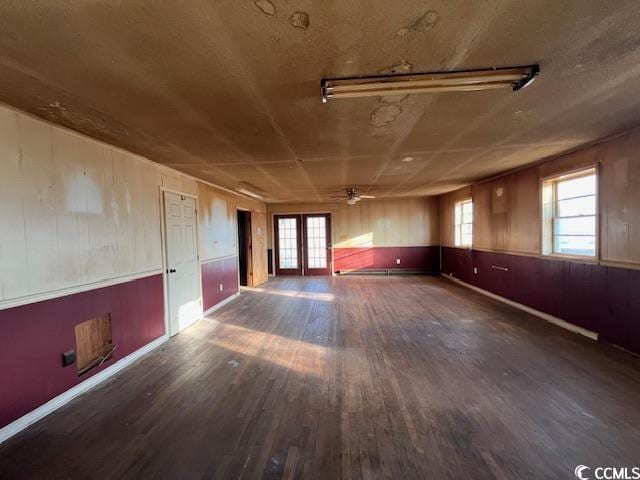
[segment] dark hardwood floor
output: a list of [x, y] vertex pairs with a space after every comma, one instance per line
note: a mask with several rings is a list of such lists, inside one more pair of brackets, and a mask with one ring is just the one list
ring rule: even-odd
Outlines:
[[617, 349], [591, 341], [437, 277], [399, 277], [297, 278], [287, 277], [247, 292], [208, 319], [201, 321], [115, 377], [0, 445], [0, 478], [47, 479], [351, 478], [436, 479], [573, 479], [575, 465], [630, 466], [640, 464], [640, 359]]

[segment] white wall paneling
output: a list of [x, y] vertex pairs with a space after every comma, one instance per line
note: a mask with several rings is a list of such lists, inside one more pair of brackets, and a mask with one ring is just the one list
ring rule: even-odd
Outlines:
[[197, 194], [198, 186], [196, 180], [171, 169], [157, 165], [146, 159], [0, 105], [0, 309], [15, 305], [17, 298], [27, 300], [44, 297], [49, 292], [76, 291], [80, 287], [156, 271], [162, 268], [159, 198], [160, 186], [173, 187], [188, 193]]

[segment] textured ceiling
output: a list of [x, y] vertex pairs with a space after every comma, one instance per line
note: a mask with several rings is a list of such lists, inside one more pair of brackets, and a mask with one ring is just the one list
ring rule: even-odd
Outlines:
[[[0, 2], [0, 101], [122, 147], [195, 176], [233, 189], [241, 185], [262, 192], [267, 201], [320, 201], [344, 187], [355, 186], [379, 196], [410, 196], [440, 193], [479, 179], [556, 154], [640, 124], [640, 3], [636, 0], [543, 0], [533, 1], [405, 0], [401, 1], [289, 0], [128, 1], [47, 0]], [[320, 100], [320, 78], [403, 71], [435, 71], [509, 66], [540, 63], [543, 75], [530, 87], [518, 93], [497, 91], [336, 100], [323, 105]]]

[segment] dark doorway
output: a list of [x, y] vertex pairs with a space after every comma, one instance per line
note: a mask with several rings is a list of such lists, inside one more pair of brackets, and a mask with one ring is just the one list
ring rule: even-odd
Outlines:
[[251, 252], [252, 248], [251, 239], [251, 212], [238, 210], [237, 213], [238, 237], [239, 269], [239, 281], [241, 286], [252, 286], [253, 282], [252, 273], [252, 257]]

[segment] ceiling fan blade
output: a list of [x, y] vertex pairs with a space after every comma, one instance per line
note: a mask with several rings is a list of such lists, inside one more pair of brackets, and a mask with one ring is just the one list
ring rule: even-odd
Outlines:
[[359, 195], [360, 198], [365, 199], [374, 199], [377, 197], [370, 195]]

